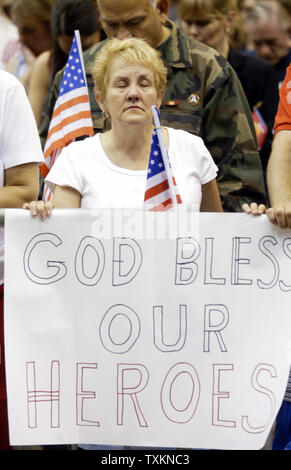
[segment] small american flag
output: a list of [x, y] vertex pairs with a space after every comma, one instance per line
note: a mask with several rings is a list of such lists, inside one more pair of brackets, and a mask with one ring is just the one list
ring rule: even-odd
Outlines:
[[258, 110], [259, 109], [255, 109], [254, 111], [253, 109], [252, 115], [256, 133], [258, 148], [259, 152], [262, 148], [268, 133], [268, 128], [262, 116]]
[[[144, 201], [144, 206], [146, 210], [159, 211], [171, 209], [174, 204], [173, 198], [171, 194], [169, 182], [165, 167], [157, 133], [156, 129], [153, 130], [152, 141], [149, 161], [147, 179]], [[173, 182], [176, 200], [178, 204], [183, 203], [178, 192], [177, 186], [170, 167], [171, 177]]]
[[[49, 128], [46, 142], [44, 150], [44, 156], [45, 160], [40, 169], [42, 176], [45, 178], [63, 148], [73, 141], [75, 138], [87, 135], [93, 135], [94, 133], [84, 66], [79, 31], [75, 31], [74, 37], [60, 87], [59, 95], [55, 105]], [[50, 200], [52, 195], [48, 187], [44, 185], [43, 200]]]

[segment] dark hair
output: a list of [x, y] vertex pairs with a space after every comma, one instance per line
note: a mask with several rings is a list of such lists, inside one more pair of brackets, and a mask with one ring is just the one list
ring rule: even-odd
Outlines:
[[38, 20], [49, 24], [51, 15], [51, 11], [53, 2], [53, 0], [41, 0], [43, 1], [35, 0], [15, 0], [10, 3], [9, 15], [17, 22], [22, 18], [34, 18]]
[[101, 30], [99, 22], [99, 13], [96, 0], [55, 0], [52, 7], [51, 14], [51, 29], [53, 41], [53, 48], [51, 60], [51, 83], [55, 75], [66, 63], [67, 59], [67, 55], [61, 49], [58, 44], [57, 37], [63, 35], [73, 36], [75, 30], [79, 30], [81, 36], [88, 36], [96, 32]]
[[97, 4], [96, 0], [55, 0], [51, 12], [51, 30], [54, 38], [61, 35], [73, 35], [76, 29], [80, 30], [80, 35], [90, 35], [100, 29], [99, 22], [99, 16]]

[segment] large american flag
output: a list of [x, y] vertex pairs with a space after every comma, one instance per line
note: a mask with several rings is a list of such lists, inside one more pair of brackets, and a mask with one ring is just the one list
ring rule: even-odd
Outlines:
[[175, 179], [172, 174], [172, 170], [170, 166], [170, 176], [173, 182], [175, 195], [171, 194], [169, 181], [162, 154], [156, 129], [153, 130], [153, 131], [150, 155], [148, 168], [146, 188], [144, 200], [144, 206], [146, 210], [158, 211], [171, 209], [174, 204], [173, 197], [176, 197], [177, 204], [183, 203], [178, 191]]
[[[78, 137], [94, 134], [93, 125], [88, 94], [80, 37], [79, 31], [75, 31], [74, 37], [64, 72], [61, 84], [58, 98], [55, 105], [48, 132], [44, 153], [45, 162], [40, 169], [42, 176], [45, 178], [62, 149]], [[43, 200], [50, 200], [52, 195], [48, 187], [44, 185]]]

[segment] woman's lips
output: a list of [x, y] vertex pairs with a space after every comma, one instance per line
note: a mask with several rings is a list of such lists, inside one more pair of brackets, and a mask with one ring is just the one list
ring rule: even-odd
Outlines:
[[142, 108], [136, 105], [134, 105], [127, 107], [126, 110], [133, 109], [140, 109], [141, 111]]

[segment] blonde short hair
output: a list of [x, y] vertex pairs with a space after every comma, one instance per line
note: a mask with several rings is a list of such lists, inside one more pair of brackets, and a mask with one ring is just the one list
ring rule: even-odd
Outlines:
[[135, 38], [130, 38], [121, 40], [114, 38], [107, 41], [96, 56], [93, 68], [93, 78], [95, 86], [95, 93], [99, 92], [101, 97], [105, 97], [106, 89], [108, 82], [109, 70], [112, 63], [116, 58], [121, 59], [127, 64], [136, 64], [141, 65], [151, 70], [154, 75], [154, 84], [156, 89], [159, 93], [165, 89], [167, 78], [167, 70], [160, 56], [159, 52], [151, 47], [148, 43], [141, 39]]
[[231, 10], [237, 11], [237, 0], [179, 0], [178, 7], [179, 15], [182, 20], [189, 15], [191, 17], [208, 15], [212, 15], [218, 18], [222, 18]]

